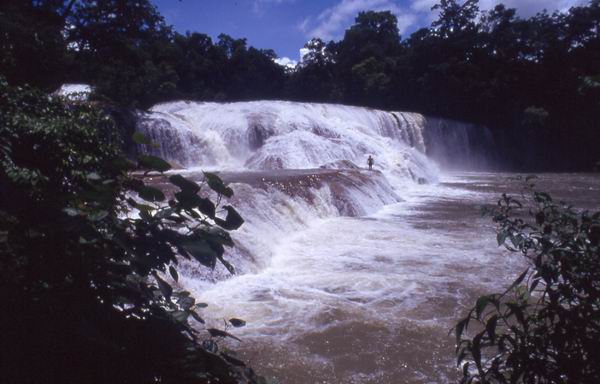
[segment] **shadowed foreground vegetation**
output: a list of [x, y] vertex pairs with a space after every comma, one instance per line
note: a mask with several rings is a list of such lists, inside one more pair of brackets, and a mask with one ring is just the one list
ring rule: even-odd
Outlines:
[[[520, 253], [528, 260], [529, 266], [502, 294], [493, 294], [480, 297], [473, 308], [456, 326], [458, 364], [463, 366], [463, 383], [600, 383], [600, 350], [598, 346], [600, 340], [600, 212], [580, 212], [563, 202], [555, 202], [549, 194], [533, 190], [534, 184], [529, 184], [527, 193], [520, 199], [504, 195], [495, 208], [488, 212], [498, 226], [497, 242], [510, 251]], [[465, 337], [468, 330], [474, 330], [470, 337]]]
[[[240, 227], [244, 221], [230, 205], [219, 206], [206, 197], [209, 189], [218, 195], [217, 202], [234, 194], [215, 174], [206, 173], [204, 183], [199, 185], [179, 175], [170, 175], [169, 180], [179, 191], [168, 199], [161, 191], [145, 184], [140, 174], [132, 175], [134, 169], [155, 173], [170, 170], [169, 164], [159, 158], [141, 155], [133, 162], [122, 155], [117, 127], [109, 114], [89, 103], [69, 103], [29, 89], [12, 89], [0, 78], [0, 295], [5, 309], [0, 317], [0, 328], [3, 334], [0, 349], [3, 383], [221, 383], [264, 382], [230, 352], [220, 351], [218, 340], [236, 337], [225, 330], [202, 327], [204, 304], [196, 302], [190, 294], [177, 288], [177, 263], [183, 259], [193, 259], [211, 269], [219, 262], [233, 273], [233, 267], [223, 258], [224, 248], [233, 245], [229, 232]], [[141, 134], [134, 136], [138, 143], [152, 145]], [[244, 326], [241, 319], [230, 319], [229, 326]]]

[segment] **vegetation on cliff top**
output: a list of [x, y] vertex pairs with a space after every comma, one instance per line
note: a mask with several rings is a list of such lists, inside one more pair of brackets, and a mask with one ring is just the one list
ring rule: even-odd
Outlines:
[[96, 0], [4, 2], [0, 9], [0, 70], [12, 85], [28, 84], [52, 91], [65, 82], [84, 82], [95, 86], [97, 96], [130, 106], [147, 107], [157, 102], [182, 98], [223, 101], [274, 99], [341, 103], [417, 112], [485, 124], [496, 132], [499, 144], [516, 167], [534, 167], [548, 169], [591, 169], [598, 160], [600, 101], [600, 0], [595, 0], [564, 12], [542, 13], [527, 19], [518, 17], [515, 10], [499, 5], [487, 12], [480, 12], [477, 0], [442, 0], [437, 6], [439, 16], [430, 27], [420, 29], [405, 39], [399, 35], [396, 17], [389, 12], [361, 12], [340, 41], [325, 42], [315, 38], [306, 44], [308, 53], [296, 69], [288, 70], [274, 63], [275, 52], [249, 47], [245, 39], [221, 35], [216, 42], [205, 34], [194, 32], [179, 34], [172, 29], [149, 1]]

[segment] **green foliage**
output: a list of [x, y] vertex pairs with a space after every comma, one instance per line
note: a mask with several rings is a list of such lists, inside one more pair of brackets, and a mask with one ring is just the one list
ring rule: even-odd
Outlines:
[[321, 39], [313, 38], [303, 46], [307, 51], [299, 65], [298, 70], [293, 71], [289, 74], [288, 87], [287, 93], [297, 100], [326, 102], [333, 100], [332, 89], [336, 81], [334, 72], [335, 66], [332, 52], [334, 48], [328, 47]]
[[[598, 106], [599, 95], [595, 80], [600, 66], [600, 1], [592, 0], [588, 4], [551, 14], [543, 13], [527, 19], [517, 18], [516, 11], [500, 4], [488, 12], [479, 12], [477, 0], [462, 1], [444, 0], [434, 7], [440, 15], [429, 28], [422, 28], [401, 42], [394, 16], [385, 12], [366, 12], [359, 14], [354, 25], [349, 28], [341, 41], [319, 45], [326, 48], [313, 49], [305, 61], [290, 77], [288, 91], [291, 98], [304, 101], [331, 101], [389, 109], [418, 111], [422, 113], [485, 124], [494, 130], [498, 143], [504, 143], [502, 150], [513, 162], [512, 167], [555, 169], [590, 168], [598, 160], [595, 148], [600, 141], [596, 123], [600, 117]], [[547, 117], [526, 112], [532, 106], [547, 113]]]
[[433, 6], [431, 10], [438, 10], [440, 13], [438, 20], [434, 21], [432, 25], [434, 34], [447, 38], [453, 37], [476, 29], [476, 18], [479, 12], [478, 0], [467, 0], [463, 2], [458, 2], [455, 0], [440, 0], [440, 3]]
[[48, 90], [53, 90], [62, 84], [66, 75], [66, 67], [68, 62], [66, 52], [66, 42], [62, 34], [64, 23], [64, 18], [69, 12], [63, 0], [48, 0], [44, 1], [3, 1], [0, 7], [0, 68], [0, 74], [4, 75], [11, 84], [20, 85], [27, 83]]
[[178, 77], [170, 62], [174, 51], [171, 41], [171, 29], [165, 23], [163, 18], [149, 1], [99, 0], [77, 0], [70, 16], [66, 21], [69, 26], [66, 38], [70, 46], [76, 48], [69, 51], [82, 80], [94, 86], [96, 97], [108, 99], [123, 105], [141, 107], [147, 107], [159, 100], [175, 96], [176, 85]]
[[336, 45], [333, 60], [336, 64], [337, 79], [342, 81], [342, 89], [343, 101], [364, 105], [389, 107], [392, 103], [393, 94], [392, 85], [393, 72], [396, 68], [396, 59], [403, 51], [400, 40], [396, 17], [390, 11], [380, 12], [369, 11], [360, 13], [356, 18], [356, 23], [347, 30], [343, 40]]
[[[181, 258], [192, 259], [213, 269], [219, 261], [232, 272], [233, 268], [224, 258], [225, 247], [234, 246], [228, 230], [236, 229], [244, 222], [231, 206], [225, 206], [226, 218], [217, 217], [213, 202], [198, 194], [207, 193], [198, 184], [179, 175], [173, 175], [168, 178], [179, 191], [171, 197], [143, 181], [143, 173], [130, 173], [139, 167], [151, 172], [163, 172], [169, 167], [159, 158], [141, 157], [134, 163], [122, 157], [115, 123], [102, 111], [86, 103], [64, 104], [61, 99], [26, 89], [11, 89], [3, 79], [0, 83], [0, 252], [1, 300], [5, 309], [0, 317], [0, 326], [3, 331], [0, 359], [4, 367], [3, 380], [13, 383], [61, 382], [68, 383], [236, 383], [257, 381], [255, 374], [229, 352], [219, 350], [218, 339], [236, 337], [225, 331], [210, 329], [203, 330], [202, 303], [197, 304], [190, 294], [178, 288], [177, 264]], [[233, 193], [215, 174], [208, 176], [211, 188], [230, 197]], [[232, 326], [244, 326], [243, 320], [231, 319]], [[137, 133], [134, 140], [147, 143], [147, 139]]]
[[[600, 213], [578, 212], [563, 203], [555, 203], [547, 193], [532, 191], [531, 199], [525, 204], [505, 194], [491, 213], [498, 226], [498, 244], [526, 257], [530, 265], [510, 286], [504, 293], [483, 296], [478, 299], [474, 307], [456, 326], [458, 364], [463, 366], [463, 383], [600, 383], [600, 353], [598, 346], [600, 337]], [[469, 328], [475, 333], [467, 338]]]

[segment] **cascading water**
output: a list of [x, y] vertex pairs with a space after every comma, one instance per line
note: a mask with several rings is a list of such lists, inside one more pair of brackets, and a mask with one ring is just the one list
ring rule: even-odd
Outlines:
[[[226, 104], [179, 102], [158, 105], [139, 118], [138, 128], [158, 144], [157, 154], [182, 167], [193, 177], [195, 170], [218, 170], [236, 193], [230, 202], [247, 221], [233, 236], [237, 247], [227, 256], [239, 273], [231, 278], [223, 268], [207, 275], [193, 263], [182, 264], [180, 283], [209, 305], [205, 317], [220, 326], [222, 318], [241, 317], [249, 324], [236, 332], [248, 342], [236, 346], [257, 370], [277, 376], [283, 383], [352, 383], [449, 382], [453, 376], [452, 340], [447, 333], [458, 312], [473, 296], [508, 281], [520, 262], [500, 258], [493, 246], [493, 229], [479, 218], [478, 210], [462, 200], [491, 200], [490, 195], [436, 184], [441, 175], [432, 157], [444, 162], [443, 167], [475, 160], [471, 130], [457, 125], [456, 132], [449, 132], [447, 126], [414, 113], [390, 112], [337, 105], [263, 101]], [[368, 154], [376, 158], [373, 172], [365, 169]], [[484, 266], [494, 271], [487, 279], [477, 279]]]
[[444, 119], [427, 117], [425, 122], [423, 131], [428, 157], [437, 162], [444, 170], [490, 170], [499, 164], [497, 150], [492, 133], [487, 127]]
[[[401, 200], [402, 189], [418, 182], [436, 182], [438, 173], [437, 166], [427, 158], [423, 135], [424, 117], [416, 113], [387, 112], [350, 106], [269, 101], [234, 103], [196, 103], [182, 101], [155, 106], [150, 113], [140, 115], [137, 128], [159, 145], [150, 151], [191, 172], [198, 169], [254, 174], [253, 182], [239, 183], [235, 186], [236, 195], [232, 202], [242, 213], [248, 222], [236, 235], [238, 246], [230, 256], [240, 272], [257, 271], [269, 264], [273, 252], [270, 241], [264, 241], [267, 233], [283, 237], [318, 219], [337, 216], [359, 216], [373, 213], [384, 206]], [[376, 157], [376, 171], [368, 173], [364, 168], [368, 155]], [[273, 183], [264, 182], [264, 174], [275, 178]], [[282, 170], [306, 170], [293, 174]], [[225, 173], [223, 178], [237, 181]], [[227, 273], [217, 270], [220, 277]], [[290, 195], [291, 190], [296, 191], [295, 196]], [[256, 171], [263, 171], [260, 178]]]
[[344, 161], [363, 167], [369, 154], [376, 158], [376, 168], [397, 181], [421, 178], [430, 181], [435, 181], [437, 177], [436, 166], [426, 157], [423, 135], [424, 118], [420, 114], [382, 111], [338, 105], [298, 103], [277, 101], [262, 101], [227, 104], [179, 102], [158, 105], [140, 119], [139, 128], [156, 142], [161, 144], [159, 154], [164, 158], [189, 168], [237, 170], [310, 169]]

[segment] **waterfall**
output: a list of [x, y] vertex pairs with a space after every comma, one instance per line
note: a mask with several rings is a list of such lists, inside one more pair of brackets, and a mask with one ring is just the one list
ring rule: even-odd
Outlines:
[[372, 155], [375, 159], [375, 168], [397, 180], [418, 180], [419, 178], [433, 182], [437, 180], [437, 166], [427, 158], [423, 130], [425, 119], [420, 114], [399, 112], [392, 113], [364, 108], [325, 104], [300, 103], [277, 101], [258, 101], [234, 103], [206, 103], [178, 102], [163, 104], [154, 107], [151, 112], [140, 117], [139, 128], [160, 146], [158, 154], [168, 160], [187, 168], [237, 170], [311, 169], [343, 162], [348, 166], [365, 167], [367, 156]]
[[[341, 217], [359, 217], [366, 216], [381, 209], [386, 205], [403, 201], [382, 173], [356, 170], [341, 170], [319, 169], [317, 170], [251, 172], [239, 173], [221, 173], [224, 181], [230, 183], [236, 194], [226, 202], [235, 207], [245, 219], [245, 224], [238, 230], [231, 233], [237, 246], [228, 250], [227, 258], [234, 265], [239, 274], [259, 272], [268, 266], [282, 239], [306, 229], [316, 222], [330, 218]], [[219, 265], [216, 270], [202, 276], [203, 279], [218, 280], [227, 278], [229, 274], [227, 270]], [[187, 271], [196, 274], [209, 272], [204, 269], [199, 270], [193, 263], [188, 265]]]
[[[498, 246], [490, 239], [476, 206], [489, 197], [439, 184], [440, 170], [482, 163], [487, 150], [478, 147], [481, 136], [485, 145], [494, 144], [478, 127], [404, 112], [391, 112], [339, 105], [267, 101], [228, 103], [198, 103], [182, 101], [157, 105], [148, 112], [139, 115], [137, 128], [159, 145], [145, 148], [177, 165], [189, 178], [202, 178], [201, 170], [217, 171], [235, 194], [224, 203], [233, 205], [246, 222], [231, 234], [236, 246], [227, 250], [226, 258], [237, 270], [233, 276], [220, 264], [212, 272], [192, 261], [179, 261], [179, 284], [208, 306], [203, 316], [209, 327], [221, 327], [224, 319], [238, 317], [248, 321], [245, 327], [231, 331], [245, 341], [236, 346], [253, 359], [252, 364], [260, 370], [276, 369], [284, 382], [342, 382], [347, 383], [396, 382], [399, 377], [418, 382], [449, 382], [454, 370], [453, 339], [447, 336], [457, 302], [471, 301], [470, 284], [479, 280], [480, 270], [473, 264], [499, 265], [492, 277], [497, 280], [506, 277], [506, 259], [498, 256]], [[375, 160], [374, 170], [368, 170], [366, 160], [370, 154]], [[471, 199], [469, 204], [456, 204], [464, 197]], [[360, 367], [357, 360], [368, 362]]]
[[93, 90], [91, 86], [86, 84], [63, 84], [60, 88], [53, 93], [53, 95], [60, 96], [72, 101], [85, 101], [89, 99], [89, 97]]
[[[479, 142], [490, 147], [492, 142], [489, 132], [472, 125], [425, 117], [417, 113], [391, 112], [343, 105], [270, 101], [223, 103], [179, 101], [157, 105], [148, 112], [139, 114], [138, 126], [157, 146], [139, 148], [166, 159], [194, 178], [202, 170], [219, 171], [224, 179], [231, 184], [236, 194], [231, 202], [248, 222], [234, 234], [237, 246], [229, 256], [240, 272], [256, 272], [267, 266], [276, 244], [270, 238], [281, 238], [307, 227], [316, 220], [340, 216], [367, 216], [387, 205], [401, 201], [408, 192], [419, 184], [438, 182], [439, 168], [450, 169], [484, 164], [486, 152], [478, 147]], [[369, 154], [375, 158], [374, 171], [365, 168]], [[224, 270], [210, 276], [226, 277]]]
[[487, 170], [497, 165], [497, 153], [493, 135], [487, 127], [445, 119], [427, 117], [424, 122], [424, 136], [428, 157], [436, 162], [443, 170]]

